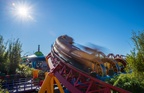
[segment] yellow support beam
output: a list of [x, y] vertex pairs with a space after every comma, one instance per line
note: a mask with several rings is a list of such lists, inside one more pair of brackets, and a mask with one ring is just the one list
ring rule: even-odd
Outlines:
[[[50, 83], [51, 87], [50, 85], [51, 93], [54, 93], [54, 78], [52, 76]], [[49, 92], [48, 91], [48, 93], [49, 93]]]
[[50, 73], [51, 74], [50, 72], [49, 74], [47, 74], [41, 87], [38, 93], [45, 93], [45, 91], [48, 91], [48, 93], [51, 93], [50, 87], [47, 86], [51, 86], [50, 83], [51, 77]]
[[38, 93], [45, 93], [46, 90], [48, 93], [54, 93], [54, 83], [55, 81], [60, 91], [60, 93], [64, 93], [64, 91], [59, 81], [53, 74], [54, 73], [46, 73], [46, 76], [44, 81]]
[[64, 91], [59, 81], [55, 76], [54, 79], [60, 91], [60, 93], [64, 93]]

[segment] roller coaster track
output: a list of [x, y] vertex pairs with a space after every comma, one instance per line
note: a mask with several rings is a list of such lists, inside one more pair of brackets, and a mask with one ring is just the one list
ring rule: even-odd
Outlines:
[[[116, 61], [121, 62], [125, 67], [126, 63], [122, 58], [123, 56], [118, 55], [114, 56], [113, 54], [110, 54], [107, 56], [101, 52], [94, 49], [92, 49], [88, 47], [84, 47], [86, 50], [91, 51], [92, 51], [92, 55], [90, 52], [90, 54], [80, 49], [73, 45], [73, 43], [74, 43], [72, 38], [66, 35], [65, 35], [57, 38], [53, 46], [52, 47], [51, 52], [47, 55], [46, 59], [48, 64], [50, 68], [50, 72], [48, 73], [47, 74], [43, 83], [39, 91], [39, 93], [45, 93], [46, 90], [49, 93], [54, 93], [54, 84], [56, 83], [59, 89], [60, 93], [64, 93], [65, 88], [66, 89], [72, 93], [109, 93], [113, 92], [120, 93], [130, 93], [130, 92], [125, 90], [111, 85], [100, 80], [96, 78], [96, 73], [102, 76], [107, 74], [106, 72], [106, 68], [104, 65], [105, 62], [109, 62], [113, 67], [113, 71], [117, 73], [118, 72], [120, 71]], [[89, 69], [90, 68], [91, 73], [87, 72]]]
[[[54, 78], [60, 81], [59, 82], [61, 82], [61, 85], [59, 88], [61, 92], [62, 93], [64, 93], [64, 91], [63, 91], [61, 86], [64, 86], [66, 88], [72, 93], [111, 93], [113, 91], [120, 93], [130, 93], [130, 92], [125, 90], [111, 85], [102, 81], [91, 76], [86, 73], [81, 71], [73, 66], [69, 64], [60, 57], [59, 56], [58, 54], [53, 51], [46, 57], [48, 61], [48, 65], [49, 64], [51, 70], [47, 77], [49, 76], [53, 77], [52, 76], [56, 77]], [[46, 88], [48, 87], [47, 83], [49, 82], [44, 81], [44, 82], [39, 92], [40, 93], [44, 93], [47, 89], [48, 93], [54, 93], [54, 89], [53, 87], [51, 88]], [[50, 85], [48, 86], [52, 86], [54, 85]], [[55, 81], [57, 82], [59, 81]]]

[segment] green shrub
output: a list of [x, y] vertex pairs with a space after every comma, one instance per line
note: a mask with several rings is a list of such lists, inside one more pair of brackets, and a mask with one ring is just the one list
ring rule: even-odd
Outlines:
[[108, 82], [108, 83], [113, 84], [113, 85], [121, 88], [132, 92], [133, 93], [143, 93], [144, 91], [144, 79], [143, 81], [139, 81], [139, 79], [138, 79], [133, 75], [135, 74], [130, 73], [132, 74], [122, 74], [113, 78], [109, 81]]
[[19, 64], [19, 66], [16, 71], [16, 73], [22, 75], [20, 76], [28, 77], [32, 77], [32, 74], [33, 68], [31, 68], [23, 64]]
[[0, 79], [0, 93], [9, 93], [7, 89], [2, 89], [2, 79]]

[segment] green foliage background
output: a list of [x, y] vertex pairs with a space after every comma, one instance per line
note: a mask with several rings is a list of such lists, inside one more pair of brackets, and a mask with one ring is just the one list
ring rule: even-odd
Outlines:
[[130, 54], [127, 54], [126, 58], [127, 64], [127, 66], [125, 70], [127, 71], [127, 74], [120, 74], [120, 75], [113, 78], [108, 82], [114, 85], [132, 92], [133, 93], [144, 93], [144, 31], [141, 32], [136, 33], [134, 31], [132, 37], [133, 44], [134, 42], [134, 47]]
[[15, 74], [16, 68], [17, 68], [19, 63], [20, 63], [21, 59], [21, 54], [22, 50], [21, 48], [22, 46], [19, 40], [19, 39], [14, 40], [10, 40], [5, 42], [4, 41], [3, 37], [0, 35], [0, 71], [1, 73], [10, 74]]

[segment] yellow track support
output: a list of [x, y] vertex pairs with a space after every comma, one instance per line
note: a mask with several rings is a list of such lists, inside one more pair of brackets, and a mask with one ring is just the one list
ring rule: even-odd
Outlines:
[[64, 93], [64, 91], [59, 81], [53, 74], [54, 73], [48, 73], [47, 71], [45, 79], [38, 93], [45, 93], [46, 90], [47, 92], [48, 93], [54, 93], [54, 83], [55, 81], [60, 91], [60, 93]]

